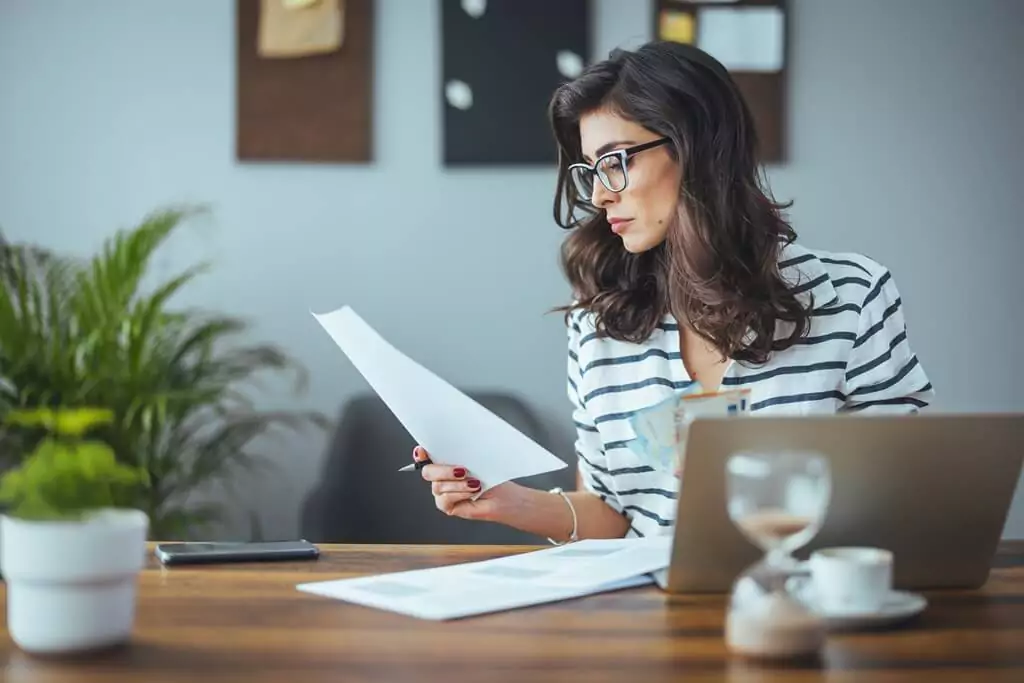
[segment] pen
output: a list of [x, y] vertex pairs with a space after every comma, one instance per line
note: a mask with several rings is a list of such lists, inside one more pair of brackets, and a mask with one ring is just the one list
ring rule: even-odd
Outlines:
[[421, 461], [416, 461], [403, 467], [398, 470], [400, 472], [406, 472], [416, 470], [416, 471], [420, 470], [425, 466], [432, 463], [429, 457]]

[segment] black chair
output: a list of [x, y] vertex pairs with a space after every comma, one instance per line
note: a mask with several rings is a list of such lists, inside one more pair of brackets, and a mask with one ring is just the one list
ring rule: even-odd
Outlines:
[[[377, 395], [363, 395], [353, 399], [345, 406], [327, 453], [320, 481], [304, 503], [301, 520], [303, 538], [319, 543], [417, 544], [545, 544], [545, 539], [498, 524], [450, 517], [435, 508], [428, 483], [415, 472], [396, 472], [399, 468], [410, 463], [415, 441]], [[473, 394], [472, 398], [544, 447], [551, 449], [538, 420], [522, 401], [510, 395], [495, 392]], [[518, 480], [522, 484], [545, 490], [555, 486], [571, 489], [574, 485], [574, 469], [567, 469]]]

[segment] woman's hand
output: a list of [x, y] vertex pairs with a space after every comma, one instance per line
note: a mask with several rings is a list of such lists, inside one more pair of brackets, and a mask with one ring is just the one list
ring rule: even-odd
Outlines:
[[[447, 515], [468, 519], [496, 521], [501, 510], [507, 508], [519, 486], [511, 482], [507, 482], [492, 488], [475, 500], [471, 499], [480, 492], [481, 484], [465, 467], [441, 465], [431, 463], [424, 466], [420, 471], [423, 478], [431, 483], [431, 488], [436, 507]], [[413, 452], [413, 459], [418, 462], [429, 461], [429, 454], [421, 447], [417, 446]]]
[[679, 454], [675, 459], [673, 474], [676, 478], [681, 478], [682, 475], [684, 462], [683, 461], [683, 455]]
[[468, 519], [496, 522], [542, 538], [568, 539], [574, 526], [574, 509], [578, 538], [623, 538], [629, 527], [629, 519], [618, 512], [595, 494], [583, 490], [565, 493], [572, 501], [571, 508], [560, 495], [534, 489], [512, 482], [506, 482], [487, 490], [475, 500], [471, 500], [481, 490], [481, 483], [464, 467], [433, 464], [424, 448], [415, 447], [412, 458], [418, 463], [426, 463], [420, 470], [423, 479], [430, 481], [436, 507], [448, 515]]

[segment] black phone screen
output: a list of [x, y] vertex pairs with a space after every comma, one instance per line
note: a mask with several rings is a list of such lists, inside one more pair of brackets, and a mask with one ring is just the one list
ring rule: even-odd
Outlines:
[[159, 544], [154, 551], [157, 557], [163, 564], [210, 562], [278, 561], [302, 559], [315, 559], [320, 555], [317, 547], [305, 540], [296, 541], [248, 542], [188, 542]]

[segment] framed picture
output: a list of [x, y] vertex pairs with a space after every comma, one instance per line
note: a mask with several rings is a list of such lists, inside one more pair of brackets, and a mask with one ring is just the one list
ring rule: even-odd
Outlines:
[[548, 164], [556, 163], [556, 147], [547, 118], [548, 103], [556, 87], [581, 73], [590, 55], [590, 23], [589, 0], [441, 0], [441, 5], [443, 140], [445, 166]]
[[785, 159], [785, 125], [787, 17], [785, 0], [654, 0], [653, 32], [656, 39], [692, 44], [716, 58], [730, 73], [751, 111], [760, 142], [760, 157], [764, 162], [779, 162]]
[[[373, 71], [373, 44], [374, 0], [343, 0], [338, 6], [343, 7], [344, 37], [337, 48], [317, 50], [311, 54], [267, 55], [266, 38], [266, 10], [276, 5], [260, 0], [236, 0], [236, 158], [244, 162], [367, 163], [372, 161]], [[327, 39], [327, 35], [313, 35], [318, 39]]]

